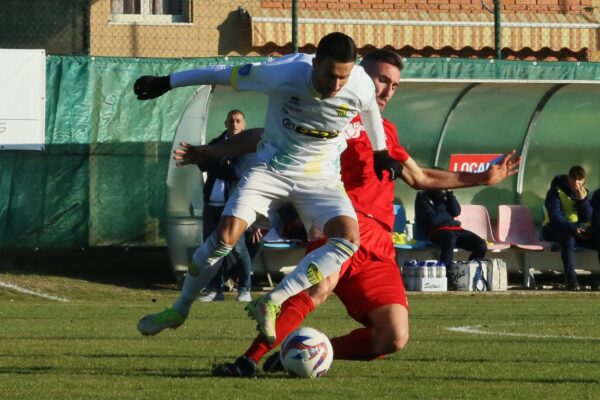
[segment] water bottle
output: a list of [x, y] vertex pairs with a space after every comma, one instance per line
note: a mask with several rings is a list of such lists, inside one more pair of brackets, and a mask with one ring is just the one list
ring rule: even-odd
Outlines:
[[428, 268], [425, 262], [422, 261], [418, 263], [418, 277], [423, 278], [427, 278], [428, 276]]
[[444, 262], [440, 261], [437, 264], [437, 277], [440, 278], [446, 278], [446, 267]]
[[416, 260], [409, 260], [404, 262], [403, 269], [402, 268], [403, 276], [406, 278], [411, 278], [416, 276], [417, 274], [417, 269], [416, 271], [417, 264], [418, 264]]
[[418, 274], [418, 264], [417, 260], [410, 260], [404, 262], [403, 269], [403, 279], [405, 284], [406, 290], [413, 291], [415, 284], [415, 280]]
[[426, 260], [427, 272], [427, 277], [430, 278], [435, 278], [437, 275], [437, 269], [436, 267], [437, 261], [433, 260], [428, 260], [427, 262]]

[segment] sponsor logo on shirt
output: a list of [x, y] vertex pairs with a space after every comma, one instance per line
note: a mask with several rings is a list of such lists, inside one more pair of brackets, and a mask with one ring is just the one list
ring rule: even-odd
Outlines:
[[343, 104], [336, 108], [336, 112], [338, 117], [347, 117], [348, 113], [350, 110], [350, 108], [348, 104]]
[[331, 139], [336, 138], [341, 133], [338, 131], [328, 131], [313, 129], [309, 129], [302, 126], [299, 126], [294, 130], [298, 133], [309, 136], [318, 138]]
[[364, 127], [362, 123], [360, 122], [355, 122], [347, 125], [344, 131], [344, 135], [346, 139], [346, 140], [353, 139], [360, 137], [362, 131], [364, 131]]

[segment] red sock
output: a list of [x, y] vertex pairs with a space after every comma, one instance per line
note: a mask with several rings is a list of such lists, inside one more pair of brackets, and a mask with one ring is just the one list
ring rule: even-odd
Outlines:
[[365, 327], [354, 330], [347, 335], [334, 338], [331, 341], [334, 352], [334, 359], [369, 361], [379, 357], [379, 355], [375, 353], [372, 340], [372, 328], [368, 327]]
[[263, 356], [276, 347], [294, 330], [299, 326], [308, 314], [314, 310], [314, 304], [311, 298], [305, 292], [301, 292], [287, 300], [282, 304], [281, 311], [276, 323], [276, 340], [274, 344], [269, 344], [264, 341], [261, 336], [257, 336], [252, 344], [244, 355], [252, 360], [258, 365]]

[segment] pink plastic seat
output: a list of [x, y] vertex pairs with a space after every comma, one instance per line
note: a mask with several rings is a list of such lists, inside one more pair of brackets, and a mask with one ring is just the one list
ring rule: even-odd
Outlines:
[[488, 242], [488, 250], [494, 251], [498, 251], [510, 248], [510, 244], [496, 242], [493, 234], [489, 215], [486, 208], [481, 205], [461, 205], [461, 214], [456, 219], [461, 222], [461, 226], [465, 229], [473, 232]]
[[498, 217], [497, 232], [498, 240], [522, 249], [536, 251], [541, 251], [545, 249], [551, 248], [552, 243], [538, 240], [536, 236], [532, 217], [528, 208], [521, 205], [500, 205], [498, 209]]

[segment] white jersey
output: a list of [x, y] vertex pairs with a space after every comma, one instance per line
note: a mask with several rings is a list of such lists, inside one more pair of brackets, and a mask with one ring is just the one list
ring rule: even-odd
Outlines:
[[[289, 176], [300, 177], [339, 177], [339, 156], [346, 147], [343, 131], [347, 124], [360, 112], [365, 126], [370, 125], [369, 131], [374, 150], [385, 150], [385, 136], [378, 107], [375, 100], [375, 88], [372, 80], [360, 66], [354, 66], [348, 81], [334, 97], [322, 99], [312, 84], [312, 67], [313, 55], [297, 53], [269, 62], [213, 69], [209, 79], [206, 70], [201, 70], [178, 73], [171, 76], [171, 85], [175, 87], [201, 83], [224, 84], [225, 73], [229, 74], [229, 83], [235, 90], [261, 92], [269, 95], [263, 135], [257, 151], [258, 158], [268, 164], [277, 171]], [[206, 75], [197, 75], [201, 72]]]
[[260, 159], [268, 163], [277, 170], [293, 176], [326, 176], [339, 175], [339, 156], [346, 146], [343, 129], [356, 114], [371, 107], [377, 108], [375, 101], [375, 89], [372, 81], [360, 66], [354, 67], [347, 83], [334, 97], [321, 99], [312, 84], [312, 55], [300, 54], [293, 54], [271, 62], [260, 64], [248, 64], [234, 68], [231, 77], [231, 83], [234, 89], [241, 91], [258, 91], [268, 94], [268, 103], [265, 122], [265, 131], [257, 152]]

